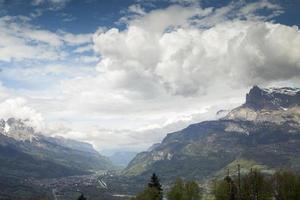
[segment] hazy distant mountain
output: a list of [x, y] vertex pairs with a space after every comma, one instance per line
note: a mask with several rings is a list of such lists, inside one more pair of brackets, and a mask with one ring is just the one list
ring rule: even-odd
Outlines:
[[61, 138], [47, 137], [41, 134], [35, 132], [33, 128], [26, 125], [22, 120], [11, 118], [6, 121], [4, 120], [0, 120], [0, 175], [20, 177], [36, 177], [40, 178], [65, 176], [77, 174], [86, 174], [93, 170], [110, 169], [112, 165], [108, 158], [101, 155], [89, 144], [68, 139]]
[[245, 104], [231, 111], [224, 117], [219, 120], [213, 121], [207, 121], [191, 125], [180, 131], [168, 134], [159, 145], [150, 151], [139, 153], [129, 164], [123, 173], [129, 176], [149, 176], [150, 173], [155, 172], [161, 176], [162, 180], [171, 180], [178, 176], [202, 180], [214, 177], [219, 176], [228, 168], [235, 167], [238, 162], [245, 168], [256, 167], [269, 172], [276, 168], [289, 168], [300, 172], [300, 89], [296, 88], [272, 88], [264, 89], [254, 86], [247, 95]]
[[126, 167], [132, 159], [136, 156], [137, 152], [125, 151], [121, 151], [123, 152], [116, 152], [112, 154], [109, 158], [112, 162], [113, 164], [117, 166]]

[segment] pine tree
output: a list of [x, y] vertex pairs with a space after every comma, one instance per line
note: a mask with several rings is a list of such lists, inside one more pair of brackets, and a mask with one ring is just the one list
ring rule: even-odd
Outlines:
[[157, 190], [158, 193], [157, 194], [155, 198], [155, 199], [162, 200], [163, 198], [162, 187], [160, 183], [159, 179], [155, 173], [153, 173], [151, 177], [149, 184], [148, 182], [148, 186], [150, 189], [154, 189]]
[[159, 179], [154, 172], [151, 177], [149, 184], [148, 182], [148, 187], [151, 188], [155, 188], [159, 191], [162, 191], [162, 187], [159, 181]]
[[148, 187], [144, 189], [144, 191], [139, 194], [138, 194], [136, 198], [132, 198], [132, 199], [141, 200], [162, 200], [163, 198], [163, 192], [162, 187], [159, 181], [159, 179], [156, 175], [155, 172], [151, 177], [149, 184], [148, 182]]

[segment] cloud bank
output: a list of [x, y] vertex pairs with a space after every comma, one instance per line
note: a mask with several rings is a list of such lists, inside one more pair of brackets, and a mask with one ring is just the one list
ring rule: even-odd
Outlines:
[[[219, 8], [210, 7], [204, 8], [196, 2], [176, 1], [174, 5], [158, 9], [146, 9], [141, 2], [130, 6], [122, 18], [117, 21], [114, 28], [99, 28], [95, 34], [73, 34], [60, 31], [56, 33], [30, 26], [30, 20], [23, 23], [10, 19], [0, 18], [0, 32], [7, 40], [0, 42], [0, 60], [5, 62], [39, 58], [43, 60], [66, 60], [68, 52], [65, 48], [71, 48], [75, 56], [72, 60], [84, 63], [96, 63], [96, 66], [73, 66], [73, 63], [47, 65], [43, 67], [33, 66], [23, 69], [16, 68], [3, 70], [2, 74], [13, 79], [16, 70], [20, 72], [17, 81], [29, 83], [44, 83], [33, 76], [38, 73], [51, 87], [42, 90], [16, 89], [10, 92], [15, 97], [21, 97], [29, 102], [31, 109], [21, 100], [16, 99], [3, 101], [1, 116], [16, 115], [18, 114], [4, 109], [23, 111], [22, 117], [36, 116], [31, 120], [39, 123], [41, 113], [49, 125], [48, 133], [91, 142], [100, 150], [123, 149], [140, 150], [145, 149], [153, 143], [159, 142], [167, 133], [183, 128], [192, 123], [215, 118], [215, 113], [221, 109], [229, 109], [243, 102], [245, 93], [254, 84], [265, 86], [282, 84], [300, 86], [300, 32], [297, 26], [288, 26], [274, 22], [273, 18], [284, 12], [280, 6], [266, 1], [260, 1], [248, 4], [241, 2], [234, 2]], [[7, 88], [1, 86], [0, 91], [0, 98], [7, 99]], [[95, 55], [85, 54], [93, 51]]]
[[[101, 55], [102, 59], [98, 65], [98, 69], [104, 76], [113, 77], [116, 85], [138, 91], [142, 93], [152, 91], [149, 87], [156, 88], [162, 88], [172, 95], [179, 95], [188, 96], [207, 93], [208, 88], [224, 84], [234, 87], [248, 87], [255, 84], [264, 84], [280, 80], [288, 80], [299, 76], [300, 64], [299, 66], [300, 56], [299, 52], [300, 36], [298, 27], [292, 27], [259, 20], [223, 20], [227, 16], [219, 17], [221, 22], [207, 28], [199, 28], [202, 21], [208, 21], [218, 15], [199, 8], [174, 6], [165, 10], [153, 11], [138, 18], [129, 23], [127, 29], [121, 30], [114, 28], [104, 32], [96, 33], [93, 38], [96, 50]], [[208, 16], [195, 24], [189, 21], [193, 16], [200, 16]], [[243, 7], [242, 12], [248, 16], [253, 9]], [[133, 84], [134, 80], [138, 80], [139, 84]], [[140, 87], [145, 84], [147, 89]]]
[[58, 32], [54, 32], [37, 27], [30, 24], [31, 18], [24, 16], [4, 16], [0, 18], [0, 37], [2, 38], [0, 42], [0, 61], [8, 62], [13, 61], [36, 60], [53, 61], [62, 60], [70, 54], [65, 50], [68, 46], [69, 47], [84, 45], [91, 43], [92, 34], [75, 34], [69, 33], [59, 30]]
[[24, 120], [24, 122], [28, 125], [32, 127], [37, 131], [45, 131], [45, 123], [44, 119], [40, 113], [33, 109], [29, 106], [26, 105], [26, 101], [22, 98], [15, 98], [13, 99], [8, 99], [1, 103], [0, 104], [0, 119], [4, 119], [6, 120], [13, 117], [14, 118]]

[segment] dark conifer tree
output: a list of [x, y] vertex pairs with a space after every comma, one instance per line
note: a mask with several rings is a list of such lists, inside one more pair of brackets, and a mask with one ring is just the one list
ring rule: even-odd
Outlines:
[[148, 182], [148, 187], [151, 189], [153, 189], [157, 191], [157, 195], [154, 196], [156, 196], [155, 199], [157, 199], [161, 200], [163, 198], [163, 194], [162, 190], [163, 192], [162, 185], [160, 183], [159, 179], [155, 173], [153, 173], [151, 177], [149, 184]]
[[148, 187], [152, 188], [156, 188], [157, 190], [162, 191], [162, 187], [159, 181], [159, 179], [155, 173], [153, 173], [151, 177], [149, 184], [148, 182]]

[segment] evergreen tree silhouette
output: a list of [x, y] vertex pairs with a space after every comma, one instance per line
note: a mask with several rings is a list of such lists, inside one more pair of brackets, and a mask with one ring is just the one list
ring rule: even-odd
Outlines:
[[148, 184], [148, 187], [147, 187], [140, 193], [135, 197], [131, 198], [131, 200], [162, 200], [163, 198], [162, 186], [161, 185], [158, 178], [155, 173], [153, 173]]
[[148, 182], [148, 187], [157, 189], [158, 191], [162, 191], [162, 187], [159, 181], [159, 179], [155, 173], [153, 173], [151, 177], [149, 184]]
[[163, 192], [162, 192], [163, 190], [161, 185], [159, 179], [155, 173], [153, 173], [151, 177], [149, 184], [148, 182], [148, 187], [152, 192], [154, 196], [150, 199], [157, 200], [162, 200], [163, 198]]

